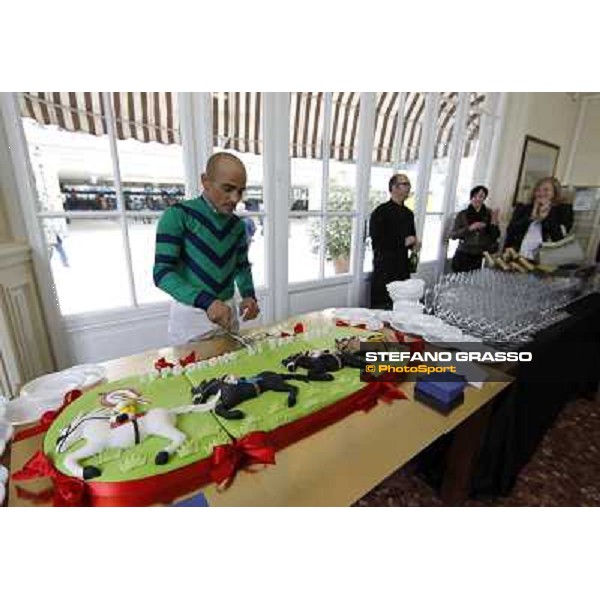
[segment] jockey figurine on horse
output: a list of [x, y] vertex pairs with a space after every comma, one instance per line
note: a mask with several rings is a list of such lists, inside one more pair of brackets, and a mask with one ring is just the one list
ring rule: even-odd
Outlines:
[[[203, 381], [196, 387], [192, 388], [192, 395], [194, 404], [204, 404], [212, 396], [219, 397], [214, 409], [216, 414], [225, 419], [242, 419], [245, 415], [240, 409], [233, 409], [244, 401], [257, 397], [267, 391], [283, 392], [288, 394], [288, 407], [292, 407], [296, 404], [299, 388], [286, 382], [290, 380], [308, 382], [313, 378], [309, 375], [280, 374], [273, 372], [266, 371], [252, 377], [238, 377], [234, 375], [226, 375], [222, 377]], [[318, 380], [331, 380], [331, 375], [330, 378], [317, 377]]]
[[125, 388], [125, 389], [116, 390], [105, 394], [101, 394], [101, 404], [110, 409], [110, 423], [112, 427], [115, 427], [136, 419], [146, 413], [140, 410], [142, 404], [148, 405], [150, 402], [144, 398], [134, 390]]
[[307, 369], [307, 375], [312, 379], [322, 378], [327, 375], [331, 378], [333, 378], [330, 373], [335, 372], [347, 367], [362, 369], [366, 363], [358, 348], [360, 343], [359, 338], [345, 338], [340, 340], [336, 340], [336, 350], [329, 349], [308, 351], [289, 356], [282, 361], [282, 365], [287, 368], [289, 372], [294, 372], [299, 368]]

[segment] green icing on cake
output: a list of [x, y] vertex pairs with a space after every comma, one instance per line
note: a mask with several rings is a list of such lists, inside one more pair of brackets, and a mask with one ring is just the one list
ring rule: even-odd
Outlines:
[[[360, 373], [358, 369], [346, 368], [333, 373], [334, 382], [313, 382], [307, 383], [291, 380], [287, 382], [299, 388], [296, 407], [287, 408], [287, 394], [273, 391], [265, 392], [258, 397], [244, 402], [235, 407], [246, 415], [242, 420], [228, 420], [215, 415], [224, 428], [234, 437], [238, 438], [254, 431], [270, 431], [311, 414], [352, 394], [364, 387], [365, 383], [360, 380]], [[303, 335], [297, 337], [293, 341], [273, 349], [269, 349], [258, 355], [250, 355], [246, 349], [238, 352], [238, 359], [234, 362], [225, 365], [193, 371], [189, 376], [193, 384], [197, 385], [203, 380], [219, 376], [225, 373], [248, 377], [264, 371], [286, 372], [280, 361], [289, 356], [306, 350], [332, 348], [336, 338], [360, 335], [367, 337], [373, 332], [365, 332], [352, 328], [337, 328], [331, 330], [330, 334], [323, 337], [310, 339]], [[305, 374], [304, 369], [298, 369], [297, 374]]]
[[[100, 467], [103, 474], [93, 480], [97, 482], [110, 482], [129, 481], [172, 471], [211, 456], [214, 446], [230, 443], [230, 437], [223, 429], [211, 413], [195, 413], [177, 416], [176, 425], [188, 438], [196, 444], [197, 452], [183, 456], [174, 454], [166, 465], [158, 466], [154, 465], [154, 457], [170, 442], [164, 438], [152, 435], [143, 440], [141, 444], [131, 449], [144, 454], [147, 458], [143, 465], [138, 465], [135, 469], [123, 467], [123, 461], [129, 448], [118, 459], [105, 462], [104, 452], [80, 462], [84, 466], [92, 465]], [[66, 409], [52, 425], [44, 438], [44, 451], [54, 462], [57, 468], [64, 472], [63, 460], [67, 453], [58, 455], [55, 451], [56, 439], [60, 431], [64, 427], [80, 413], [86, 413], [100, 407], [100, 393], [128, 387], [134, 389], [151, 402], [146, 409], [157, 407], [170, 408], [191, 404], [192, 400], [190, 383], [184, 375], [149, 381], [144, 377], [132, 377], [104, 384], [86, 393]], [[85, 443], [81, 440], [68, 451], [73, 451]]]
[[[164, 466], [155, 466], [153, 457], [170, 442], [158, 436], [149, 436], [138, 446], [122, 451], [108, 450], [82, 461], [83, 466], [93, 465], [101, 468], [103, 475], [93, 480], [97, 482], [111, 482], [130, 481], [172, 471], [210, 456], [215, 446], [229, 443], [232, 436], [237, 438], [253, 431], [269, 431], [315, 412], [344, 398], [365, 386], [360, 380], [358, 369], [346, 369], [333, 373], [335, 380], [331, 382], [288, 382], [299, 389], [296, 407], [287, 408], [287, 393], [267, 392], [257, 398], [244, 402], [237, 407], [247, 416], [241, 421], [224, 420], [211, 413], [195, 413], [177, 416], [176, 426], [189, 438]], [[60, 431], [78, 415], [100, 408], [100, 394], [123, 388], [133, 388], [151, 403], [144, 410], [156, 407], [171, 408], [192, 404], [191, 386], [199, 384], [203, 380], [224, 375], [251, 376], [263, 371], [286, 372], [280, 361], [288, 356], [305, 350], [332, 348], [336, 338], [354, 335], [367, 336], [371, 333], [349, 328], [331, 327], [319, 339], [300, 334], [282, 346], [271, 348], [267, 342], [261, 342], [262, 353], [251, 355], [246, 349], [235, 352], [235, 360], [227, 363], [208, 366], [183, 374], [149, 381], [145, 375], [131, 377], [101, 385], [86, 393], [63, 411], [47, 432], [44, 441], [44, 451], [54, 462], [57, 468], [64, 472], [63, 460], [66, 455], [55, 453], [56, 439]], [[68, 451], [73, 451], [82, 445], [81, 440]]]
[[119, 468], [122, 473], [127, 473], [143, 466], [148, 462], [148, 456], [144, 453], [141, 452], [136, 449], [131, 449], [124, 452], [119, 461]]

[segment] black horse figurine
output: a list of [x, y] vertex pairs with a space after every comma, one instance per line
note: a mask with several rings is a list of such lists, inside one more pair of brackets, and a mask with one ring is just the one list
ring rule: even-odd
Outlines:
[[287, 368], [289, 372], [294, 372], [299, 368], [306, 369], [309, 377], [316, 380], [326, 375], [332, 377], [330, 373], [338, 371], [346, 367], [357, 368], [362, 369], [366, 364], [365, 358], [358, 353], [345, 350], [325, 350], [308, 351], [289, 356], [282, 361], [282, 365]]
[[204, 404], [211, 397], [218, 394], [219, 399], [215, 407], [215, 413], [226, 419], [242, 419], [246, 415], [240, 410], [232, 410], [246, 400], [254, 398], [267, 391], [283, 392], [288, 394], [288, 407], [293, 407], [297, 402], [298, 387], [287, 383], [287, 380], [296, 380], [306, 382], [310, 381], [310, 377], [306, 375], [281, 374], [266, 371], [252, 377], [238, 377], [231, 375], [226, 375], [222, 377], [203, 381], [196, 387], [192, 388], [193, 404]]

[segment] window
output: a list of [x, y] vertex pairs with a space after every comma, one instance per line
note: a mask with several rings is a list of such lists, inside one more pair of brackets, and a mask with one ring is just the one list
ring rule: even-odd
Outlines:
[[265, 207], [263, 195], [263, 121], [263, 101], [261, 92], [211, 92], [212, 107], [213, 137], [214, 152], [226, 151], [235, 155], [244, 163], [248, 174], [246, 194], [238, 207], [238, 215], [244, 220], [249, 244], [249, 261], [252, 266], [253, 279], [255, 287], [266, 286], [266, 258], [265, 235], [268, 216]]
[[[436, 261], [444, 235], [444, 229], [449, 215], [445, 216], [444, 201], [448, 182], [450, 149], [456, 133], [455, 125], [458, 96], [457, 92], [442, 92], [434, 124], [435, 132], [433, 146], [429, 148], [431, 160], [431, 172], [421, 170], [421, 158], [422, 137], [426, 128], [425, 119], [427, 95], [421, 92], [379, 92], [376, 98], [375, 128], [372, 158], [371, 183], [368, 210], [369, 214], [376, 205], [389, 198], [388, 183], [391, 176], [398, 172], [406, 174], [412, 182], [412, 193], [405, 205], [415, 211], [415, 200], [414, 193], [418, 186], [420, 177], [430, 177], [424, 196], [425, 205], [422, 238], [421, 262]], [[467, 201], [472, 180], [478, 143], [480, 113], [486, 95], [474, 92], [469, 94], [469, 111], [466, 130], [463, 136], [464, 141], [463, 152], [459, 167], [456, 199], [457, 205], [466, 195]], [[369, 272], [372, 268], [372, 250], [367, 239], [363, 269]], [[453, 213], [454, 205], [448, 209]]]
[[[378, 92], [376, 100], [375, 129], [372, 157], [371, 182], [368, 211], [368, 215], [380, 204], [389, 199], [389, 181], [393, 174], [400, 172], [407, 175], [412, 183], [411, 193], [405, 204], [409, 209], [414, 210], [414, 190], [417, 179], [418, 167], [417, 163], [418, 147], [423, 110], [421, 94], [401, 92]], [[367, 237], [363, 267], [364, 272], [372, 271], [373, 254], [370, 237]]]
[[[291, 174], [290, 229], [288, 263], [289, 281], [295, 283], [344, 275], [350, 272], [350, 251], [353, 227], [356, 220], [356, 167], [358, 123], [360, 107], [360, 94], [356, 92], [298, 92], [291, 95], [290, 110]], [[299, 195], [303, 197], [303, 202], [298, 202]]]
[[[28, 92], [21, 94], [22, 117], [38, 192], [36, 212], [44, 234], [62, 313], [66, 315], [166, 301], [169, 297], [154, 286], [151, 275], [156, 225], [164, 209], [186, 197], [186, 189], [193, 189], [200, 164], [212, 150], [225, 150], [239, 156], [248, 170], [247, 192], [238, 212], [245, 223], [255, 284], [287, 292], [286, 282], [268, 280], [286, 275], [266, 262], [277, 258], [271, 218], [287, 216], [289, 224], [287, 283], [318, 282], [350, 283], [353, 295], [359, 287], [362, 273], [351, 273], [351, 264], [363, 251], [351, 243], [374, 208], [389, 198], [388, 182], [393, 173], [404, 172], [411, 180], [413, 193], [406, 203], [422, 221], [422, 263], [436, 259], [449, 213], [466, 204], [475, 169], [485, 173], [485, 156], [492, 144], [486, 132], [479, 152], [479, 131], [485, 93], [469, 92], [466, 130], [460, 137], [463, 152], [458, 163], [453, 152], [459, 93], [387, 92], [360, 94], [356, 92], [299, 92], [268, 95], [256, 92], [207, 92], [192, 94], [141, 92], [98, 93]], [[273, 213], [266, 208], [264, 193], [265, 171], [284, 195], [288, 185], [264, 161], [264, 142], [277, 149], [278, 164], [285, 136], [281, 131], [280, 109], [286, 114], [289, 100], [290, 174], [289, 198], [277, 198]], [[275, 124], [268, 140], [263, 139], [265, 97]], [[359, 120], [361, 142], [373, 138], [370, 174], [368, 178], [369, 158], [361, 150], [359, 163]], [[363, 271], [372, 269], [372, 253], [366, 236]], [[178, 101], [184, 118], [185, 147], [181, 140]], [[457, 181], [456, 198], [448, 197]], [[374, 119], [373, 131], [362, 127]], [[423, 202], [415, 207], [415, 192]]]
[[[68, 315], [138, 305], [165, 300], [169, 297], [154, 286], [152, 276], [156, 225], [163, 210], [184, 198], [183, 160], [179, 132], [177, 95], [172, 93], [143, 92], [137, 93], [26, 93], [21, 96], [23, 122], [38, 194], [37, 212], [45, 239], [62, 315]], [[111, 136], [116, 141], [111, 151]]]

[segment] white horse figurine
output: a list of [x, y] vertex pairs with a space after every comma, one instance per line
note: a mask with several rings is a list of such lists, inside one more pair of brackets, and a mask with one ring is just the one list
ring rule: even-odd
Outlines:
[[[87, 480], [100, 476], [102, 471], [96, 466], [82, 467], [79, 462], [106, 449], [120, 448], [125, 449], [138, 444], [149, 435], [155, 435], [166, 438], [170, 441], [169, 445], [158, 453], [155, 458], [155, 464], [163, 465], [168, 462], [172, 453], [183, 444], [187, 437], [175, 426], [178, 415], [196, 412], [205, 412], [213, 409], [218, 398], [207, 404], [183, 406], [171, 409], [155, 408], [116, 427], [111, 426], [111, 411], [104, 408], [98, 409], [87, 414], [81, 413], [67, 426], [61, 430], [56, 442], [56, 452], [61, 453], [67, 452], [78, 440], [85, 439], [86, 443], [64, 459], [64, 466], [69, 473], [78, 478]], [[118, 390], [114, 393], [119, 393], [123, 390]]]

